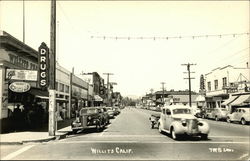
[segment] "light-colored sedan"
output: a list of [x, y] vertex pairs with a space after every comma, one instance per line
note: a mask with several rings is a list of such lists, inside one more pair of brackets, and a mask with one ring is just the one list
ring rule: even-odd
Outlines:
[[158, 124], [159, 132], [165, 132], [171, 134], [171, 137], [176, 140], [182, 135], [187, 134], [185, 135], [195, 136], [199, 136], [203, 139], [207, 139], [209, 131], [209, 124], [201, 119], [196, 118], [192, 113], [190, 108], [188, 106], [178, 105], [170, 105], [172, 106], [167, 106], [162, 108], [162, 110]]
[[250, 122], [250, 108], [237, 108], [232, 114], [228, 114], [227, 118], [227, 122], [239, 122], [244, 125]]

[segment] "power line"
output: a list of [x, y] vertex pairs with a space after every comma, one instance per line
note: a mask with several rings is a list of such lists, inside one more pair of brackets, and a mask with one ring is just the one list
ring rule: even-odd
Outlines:
[[221, 38], [227, 36], [231, 36], [235, 37], [241, 35], [249, 35], [249, 33], [234, 33], [230, 34], [221, 34], [205, 35], [199, 35], [185, 36], [179, 35], [181, 36], [148, 36], [150, 37], [144, 36], [93, 36], [92, 34], [91, 39], [101, 39], [106, 40], [106, 39], [125, 40], [157, 40], [164, 40], [175, 39], [192, 38], [190, 39], [202, 38], [217, 37]]

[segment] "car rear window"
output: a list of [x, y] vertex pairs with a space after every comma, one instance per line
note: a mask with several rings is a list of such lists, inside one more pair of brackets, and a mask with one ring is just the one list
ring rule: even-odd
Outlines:
[[89, 114], [96, 113], [97, 112], [96, 109], [88, 109], [87, 112]]
[[191, 113], [190, 109], [174, 109], [173, 112], [173, 114], [191, 114]]

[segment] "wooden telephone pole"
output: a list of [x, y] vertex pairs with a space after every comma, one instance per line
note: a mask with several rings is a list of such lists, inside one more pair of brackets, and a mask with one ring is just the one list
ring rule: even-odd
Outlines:
[[107, 94], [108, 100], [107, 98], [108, 102], [108, 106], [112, 105], [111, 104], [110, 99], [110, 91], [109, 87], [110, 89], [109, 84], [109, 75], [113, 75], [113, 73], [104, 73], [102, 74], [107, 75], [107, 86], [108, 96]]
[[56, 56], [56, 0], [51, 0], [51, 17], [50, 36], [50, 52], [49, 56], [50, 60], [49, 69], [49, 108], [49, 136], [55, 136], [56, 126], [56, 118], [55, 114], [56, 106], [56, 95], [55, 84], [56, 68], [56, 64], [55, 60]]
[[[192, 102], [191, 97], [191, 79], [195, 79], [196, 78], [191, 78], [190, 75], [190, 73], [194, 73], [195, 72], [190, 72], [190, 65], [195, 65], [197, 64], [193, 64], [187, 63], [189, 64], [181, 64], [187, 66], [188, 74], [188, 78], [184, 78], [184, 79], [188, 79], [189, 81], [189, 105], [191, 108], [192, 105], [192, 103], [191, 100]], [[186, 73], [185, 71], [184, 73]]]
[[163, 103], [163, 107], [165, 103], [164, 97], [165, 93], [164, 95], [164, 86], [165, 82], [161, 82], [162, 86], [163, 94], [162, 101]]

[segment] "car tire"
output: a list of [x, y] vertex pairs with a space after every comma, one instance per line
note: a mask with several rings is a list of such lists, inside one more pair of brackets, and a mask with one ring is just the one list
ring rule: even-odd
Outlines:
[[178, 136], [175, 132], [174, 128], [171, 128], [171, 133], [170, 131], [172, 139], [177, 140], [178, 140], [179, 137]]
[[219, 119], [216, 115], [215, 117], [215, 121], [219, 121]]
[[79, 131], [78, 130], [74, 130], [76, 129], [72, 130], [72, 133], [75, 134]]
[[151, 127], [153, 130], [154, 126], [154, 123], [151, 123]]
[[246, 121], [243, 117], [241, 120], [241, 124], [244, 125], [246, 125]]
[[208, 134], [201, 134], [201, 139], [203, 140], [207, 140], [208, 138]]
[[226, 121], [229, 123], [231, 123], [231, 121], [229, 117], [227, 117]]

